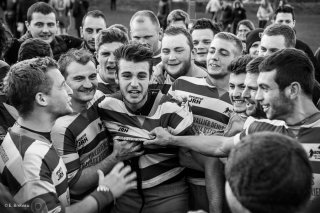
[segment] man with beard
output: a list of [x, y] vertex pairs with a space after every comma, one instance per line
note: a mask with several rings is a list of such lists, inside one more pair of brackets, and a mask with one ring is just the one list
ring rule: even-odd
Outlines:
[[136, 186], [134, 173], [130, 174], [130, 167], [124, 167], [123, 162], [116, 165], [109, 175], [104, 176], [102, 171], [93, 171], [99, 178], [99, 186], [96, 191], [92, 193], [77, 204], [70, 205], [69, 189], [67, 179], [67, 172], [66, 167], [62, 160], [58, 155], [50, 140], [50, 131], [56, 119], [62, 116], [72, 113], [70, 96], [72, 92], [71, 88], [67, 85], [63, 77], [58, 69], [58, 64], [52, 59], [47, 57], [22, 61], [12, 66], [4, 82], [5, 88], [5, 92], [10, 102], [19, 112], [19, 117], [16, 123], [8, 132], [1, 145], [0, 175], [1, 181], [8, 189], [16, 202], [21, 206], [25, 206], [28, 212], [76, 212], [80, 213], [99, 212], [105, 206], [120, 196], [126, 191]]
[[[211, 44], [207, 58], [207, 76], [203, 78], [198, 78], [186, 76], [179, 77], [173, 84], [169, 92], [172, 96], [183, 97], [187, 98], [192, 107], [192, 111], [194, 116], [194, 122], [192, 128], [196, 135], [222, 135], [228, 123], [232, 111], [232, 107], [228, 92], [229, 74], [228, 67], [232, 60], [241, 55], [242, 51], [242, 43], [236, 36], [230, 33], [221, 32], [216, 34]], [[209, 211], [209, 206], [208, 199], [206, 195], [206, 187], [203, 173], [191, 169], [188, 173], [189, 186], [191, 191], [189, 204], [192, 210], [203, 209]], [[215, 189], [210, 189], [215, 197], [211, 198], [217, 202], [212, 205], [212, 210], [221, 212], [221, 194], [223, 191], [223, 178], [223, 172], [221, 168], [219, 159], [217, 158], [215, 163], [211, 167], [216, 169], [212, 173], [212, 179], [217, 180]], [[162, 53], [164, 50], [164, 44], [163, 42]], [[182, 39], [177, 37], [177, 41]], [[207, 171], [205, 175], [209, 175]]]
[[[146, 139], [150, 139], [149, 134], [152, 129], [157, 126], [161, 126], [165, 128], [170, 128], [174, 135], [183, 135], [187, 134], [193, 121], [193, 117], [188, 105], [186, 104], [179, 106], [174, 100], [158, 91], [148, 90], [152, 69], [152, 51], [143, 45], [138, 43], [130, 43], [119, 48], [114, 52], [117, 64], [116, 78], [120, 88], [120, 92], [107, 97], [99, 104], [99, 108], [102, 119], [113, 137], [122, 140], [128, 140], [139, 144]], [[130, 159], [130, 163], [138, 175], [138, 188], [130, 191], [117, 200], [113, 213], [122, 212], [148, 212], [159, 213], [170, 212], [183, 213], [187, 212], [188, 197], [187, 188], [184, 178], [184, 168], [179, 165], [178, 148], [174, 147], [148, 146], [143, 146], [144, 153], [141, 157]]]
[[14, 64], [17, 60], [18, 52], [21, 45], [24, 41], [30, 38], [39, 38], [50, 44], [53, 54], [55, 60], [59, 59], [60, 55], [66, 52], [72, 48], [79, 48], [83, 40], [67, 35], [57, 35], [57, 22], [56, 13], [54, 9], [48, 4], [43, 2], [39, 2], [34, 4], [28, 9], [26, 25], [28, 30], [20, 39], [14, 39], [12, 44], [7, 50], [4, 55], [5, 60], [9, 65]]
[[[320, 113], [312, 101], [312, 94], [315, 81], [313, 65], [304, 52], [294, 49], [283, 49], [267, 57], [259, 66], [258, 90], [255, 98], [261, 105], [268, 119], [262, 119], [258, 120], [254, 119], [248, 120], [245, 125], [245, 129], [234, 137], [230, 138], [216, 136], [180, 137], [172, 136], [163, 129], [159, 129], [152, 133], [157, 137], [158, 145], [176, 145], [190, 148], [196, 151], [213, 156], [227, 156], [230, 151], [239, 140], [246, 135], [254, 132], [267, 131], [275, 131], [296, 138], [303, 146], [309, 155], [309, 159], [313, 168], [313, 184], [312, 197], [320, 196], [319, 190], [320, 186], [320, 164], [317, 158], [320, 151], [319, 137], [320, 121]], [[201, 145], [197, 144], [196, 141], [201, 141]], [[267, 120], [269, 119], [280, 119], [278, 120]]]
[[65, 78], [67, 83], [73, 91], [71, 97], [72, 108], [74, 113], [57, 119], [51, 133], [51, 138], [54, 146], [66, 165], [71, 198], [71, 202], [79, 201], [92, 192], [98, 184], [98, 176], [95, 174], [98, 169], [102, 171], [107, 174], [117, 162], [124, 160], [128, 158], [140, 154], [133, 151], [138, 147], [131, 147], [131, 144], [116, 144], [113, 148], [113, 152], [111, 149], [111, 140], [110, 135], [101, 121], [97, 112], [97, 105], [99, 100], [89, 107], [89, 103], [93, 99], [97, 86], [97, 75], [92, 55], [87, 50], [71, 50], [60, 58], [59, 63], [60, 70]]
[[135, 13], [132, 17], [130, 21], [130, 29], [131, 39], [145, 45], [146, 46], [153, 52], [153, 66], [157, 65], [161, 60], [160, 54], [161, 48], [161, 42], [163, 31], [160, 26], [160, 25], [159, 21], [157, 17], [152, 11], [148, 10], [143, 10]]
[[200, 66], [206, 69], [206, 62], [207, 56], [210, 46], [211, 43], [214, 37], [217, 33], [221, 32], [220, 26], [216, 23], [212, 23], [211, 20], [205, 18], [201, 18], [196, 21], [192, 27], [190, 31], [192, 37], [194, 48], [195, 53], [194, 54], [194, 63], [199, 66]]
[[91, 52], [93, 56], [96, 50], [95, 47], [95, 40], [99, 32], [107, 28], [107, 21], [105, 16], [101, 11], [97, 10], [92, 10], [94, 11], [89, 11], [84, 17], [82, 22], [82, 26], [80, 28], [81, 36], [83, 39], [82, 48], [87, 50]]
[[164, 76], [166, 81], [162, 82], [156, 80], [150, 85], [150, 89], [161, 89], [162, 93], [166, 94], [174, 81], [178, 78], [182, 76], [197, 77], [205, 77], [206, 73], [204, 69], [194, 64], [193, 56], [194, 56], [192, 39], [190, 33], [186, 30], [180, 27], [169, 27], [165, 32], [162, 40], [161, 55], [162, 62], [157, 67], [165, 70]]
[[115, 63], [114, 51], [118, 48], [124, 44], [128, 43], [128, 36], [122, 31], [114, 27], [115, 28], [109, 28], [105, 30], [100, 31], [96, 38], [96, 51], [95, 55], [98, 62], [99, 62], [97, 80], [98, 78], [98, 87], [95, 95], [95, 99], [96, 99], [106, 94], [113, 94], [119, 90], [117, 83], [115, 81], [116, 61]]

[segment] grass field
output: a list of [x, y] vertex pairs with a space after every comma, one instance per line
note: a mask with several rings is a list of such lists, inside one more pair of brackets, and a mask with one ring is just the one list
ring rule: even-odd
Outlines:
[[[300, 3], [294, 5], [296, 13], [296, 18], [297, 22], [296, 25], [297, 37], [301, 40], [305, 41], [312, 49], [314, 52], [320, 45], [320, 2], [316, 3], [306, 3], [304, 4]], [[108, 21], [109, 25], [116, 23], [122, 24], [128, 27], [128, 24], [131, 17], [135, 12], [142, 9], [146, 9], [154, 11], [156, 14], [158, 7], [158, 0], [117, 0], [117, 11], [110, 11], [110, 0], [92, 0], [91, 3], [90, 9], [97, 9], [102, 10], [106, 14]], [[256, 17], [257, 5], [250, 4], [245, 6], [247, 13], [248, 18], [254, 21], [255, 25], [258, 26], [258, 21]], [[207, 17], [209, 15], [204, 13], [204, 5], [198, 5], [197, 9], [196, 18]], [[186, 5], [174, 4], [172, 8], [179, 8], [187, 10]]]

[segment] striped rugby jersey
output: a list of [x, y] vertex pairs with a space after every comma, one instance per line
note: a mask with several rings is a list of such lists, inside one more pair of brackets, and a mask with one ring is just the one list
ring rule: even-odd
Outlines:
[[[135, 114], [128, 109], [124, 103], [120, 94], [115, 94], [110, 97], [106, 97], [99, 105], [101, 118], [104, 122], [106, 126], [111, 133], [113, 137], [120, 136], [144, 139], [150, 139], [149, 132], [159, 126], [168, 129], [173, 135], [181, 135], [186, 133], [192, 124], [193, 118], [192, 114], [187, 104], [180, 106], [174, 102], [169, 101], [170, 97], [164, 95], [158, 91], [150, 91], [149, 93], [147, 103], [141, 108], [148, 108], [146, 115], [142, 113], [135, 112]], [[143, 189], [156, 186], [179, 175], [185, 169], [180, 166], [178, 156], [178, 147], [165, 148], [156, 146], [157, 147], [144, 147], [145, 152], [139, 159], [139, 166], [141, 174], [142, 184]]]
[[50, 141], [43, 136], [18, 127], [18, 125], [14, 125], [8, 132], [4, 140], [0, 145], [0, 153], [1, 157], [0, 164], [0, 172], [1, 182], [7, 186], [14, 199], [18, 203], [24, 203], [30, 206], [31, 212], [36, 207], [33, 205], [40, 204], [42, 209], [43, 210], [48, 210], [48, 212], [60, 212], [64, 211], [64, 207], [70, 205], [68, 182], [67, 181], [67, 173], [65, 165], [53, 147]]
[[[107, 131], [105, 126], [102, 122], [97, 112], [97, 104], [105, 97], [102, 97], [89, 107], [86, 112], [80, 113], [75, 113], [71, 115], [64, 116], [57, 119], [51, 133], [51, 140], [58, 153], [62, 158], [66, 166], [68, 174], [68, 181], [70, 187], [77, 182], [81, 175], [82, 170], [97, 164], [107, 157], [111, 153], [110, 146], [110, 133]], [[84, 193], [81, 195], [71, 195], [72, 199], [80, 200], [95, 188], [93, 188]]]
[[112, 87], [111, 84], [107, 83], [106, 83], [101, 79], [100, 75], [97, 75], [98, 85], [97, 89], [94, 96], [94, 100], [96, 100], [105, 95], [112, 94], [118, 91], [119, 90], [118, 86], [117, 88]]
[[313, 170], [313, 175], [312, 198], [320, 196], [320, 113], [316, 113], [305, 123], [301, 125], [298, 131], [297, 135], [293, 134], [291, 126], [286, 125], [285, 121], [262, 119], [259, 120], [255, 119], [249, 119], [245, 124], [246, 128], [240, 133], [234, 137], [235, 144], [239, 142], [241, 138], [245, 137], [246, 135], [251, 134], [255, 132], [266, 131], [271, 131], [281, 133], [297, 139], [301, 144], [304, 148], [308, 154], [310, 163]]
[[[194, 118], [194, 122], [192, 126], [193, 132], [197, 135], [222, 135], [228, 123], [233, 107], [230, 100], [228, 91], [220, 96], [216, 87], [212, 86], [207, 83], [206, 78], [202, 78], [188, 77], [184, 76], [177, 79], [173, 84], [169, 92], [172, 96], [178, 96], [187, 98], [191, 107]], [[191, 172], [188, 173], [189, 177], [188, 179], [191, 183], [204, 186], [205, 185], [204, 174], [205, 173], [194, 170], [187, 170]]]

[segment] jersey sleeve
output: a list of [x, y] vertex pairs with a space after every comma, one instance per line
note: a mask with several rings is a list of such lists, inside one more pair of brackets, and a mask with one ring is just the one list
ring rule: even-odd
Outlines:
[[68, 129], [62, 119], [58, 119], [51, 132], [51, 138], [53, 145], [55, 148], [58, 154], [63, 160], [66, 166], [67, 170], [68, 180], [70, 187], [75, 183], [77, 182], [80, 177], [81, 173], [81, 166], [79, 154], [78, 154], [75, 142], [75, 138], [71, 131]]

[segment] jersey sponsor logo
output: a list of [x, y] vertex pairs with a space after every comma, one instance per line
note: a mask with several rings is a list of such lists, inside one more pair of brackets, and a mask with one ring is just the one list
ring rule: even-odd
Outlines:
[[203, 98], [202, 97], [192, 96], [194, 95], [189, 95], [189, 103], [193, 104], [197, 104], [200, 105], [203, 100]]
[[62, 180], [60, 179], [63, 178], [64, 174], [64, 173], [61, 167], [60, 167], [58, 171], [57, 170], [56, 174], [58, 178], [58, 181]]
[[76, 141], [78, 149], [80, 149], [87, 141], [88, 143], [88, 139], [85, 133], [83, 136], [82, 136]]
[[118, 132], [127, 133], [129, 130], [129, 128], [125, 126], [119, 126]]
[[311, 158], [320, 159], [320, 147], [319, 145], [318, 150], [314, 149], [310, 149], [309, 152], [309, 158]]

